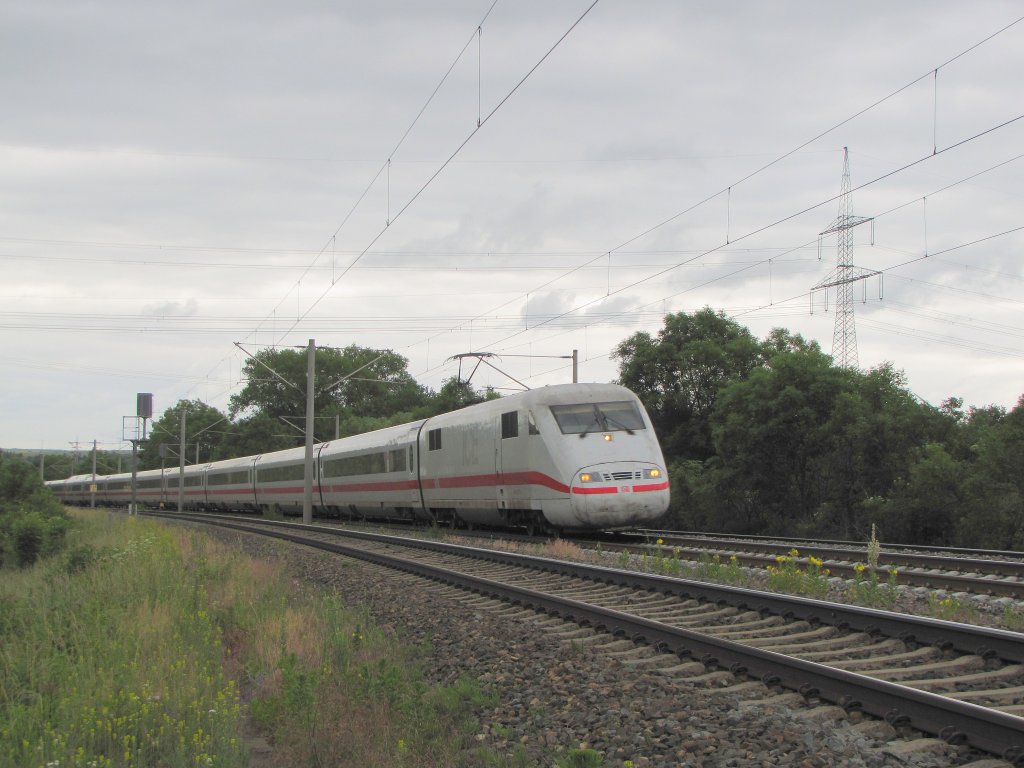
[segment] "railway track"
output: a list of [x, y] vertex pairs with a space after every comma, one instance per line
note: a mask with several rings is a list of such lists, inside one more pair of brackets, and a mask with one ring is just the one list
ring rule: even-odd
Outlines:
[[843, 712], [861, 712], [956, 743], [963, 743], [1020, 765], [1024, 762], [1024, 635], [1016, 633], [755, 591], [444, 543], [345, 530], [334, 527], [248, 521], [211, 515], [168, 516], [267, 535], [374, 562], [467, 590], [498, 610], [546, 614], [545, 631], [558, 634], [565, 642], [616, 654], [624, 663], [743, 693], [749, 698], [781, 688], [796, 692], [809, 703], [824, 703]]
[[[834, 576], [853, 579], [862, 573], [867, 559], [866, 545], [852, 542], [817, 542], [810, 540], [786, 540], [714, 536], [653, 531], [615, 534], [608, 539], [585, 538], [577, 541], [584, 546], [593, 546], [596, 539], [607, 550], [623, 549], [638, 553], [661, 552], [685, 560], [696, 561], [703, 557], [734, 558], [741, 566], [759, 568], [773, 565], [779, 556], [789, 556], [793, 548], [798, 550], [797, 560], [805, 564], [813, 557]], [[1024, 554], [1010, 552], [949, 549], [940, 551], [883, 544], [877, 564], [884, 577], [891, 570], [896, 570], [901, 585], [1024, 600]]]
[[[672, 538], [687, 539], [694, 542], [740, 542], [752, 545], [765, 545], [772, 548], [789, 547], [824, 547], [839, 550], [865, 550], [866, 541], [840, 540], [833, 540], [818, 538], [781, 537], [764, 535], [726, 534], [693, 531], [683, 531], [648, 529], [637, 529], [622, 534], [630, 536], [639, 536], [646, 540], [654, 540], [658, 538]], [[880, 542], [883, 549], [890, 552], [911, 553], [942, 556], [952, 558], [963, 557], [990, 560], [1021, 560], [1024, 553], [1012, 550], [980, 549]]]
[[[776, 565], [778, 557], [784, 556], [805, 566], [813, 556], [833, 576], [851, 580], [869, 577], [864, 571], [868, 557], [866, 543], [858, 542], [715, 535], [653, 530], [569, 537], [565, 539], [588, 550], [599, 544], [605, 553], [624, 552], [694, 563], [717, 557], [721, 563], [733, 560], [740, 566], [761, 569]], [[1024, 553], [999, 550], [980, 550], [884, 544], [877, 563], [881, 582], [889, 583], [889, 570], [897, 572], [893, 582], [906, 586], [1024, 601]], [[476, 538], [491, 538], [531, 543], [538, 542], [537, 536], [475, 529], [466, 535]], [[408, 524], [393, 527], [397, 531], [409, 531]], [[792, 557], [792, 549], [798, 549], [798, 557]], [[387, 530], [390, 526], [380, 524], [379, 529]]]

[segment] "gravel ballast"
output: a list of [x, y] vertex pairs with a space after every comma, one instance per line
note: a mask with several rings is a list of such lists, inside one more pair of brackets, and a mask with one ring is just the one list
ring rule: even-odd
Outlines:
[[636, 668], [612, 655], [558, 639], [542, 625], [546, 617], [512, 618], [450, 588], [420, 580], [412, 590], [409, 576], [330, 554], [215, 528], [210, 535], [240, 547], [250, 556], [281, 558], [291, 574], [315, 587], [337, 591], [346, 605], [365, 608], [380, 627], [410, 643], [422, 644], [428, 657], [428, 676], [433, 682], [449, 684], [466, 675], [480, 680], [496, 697], [497, 706], [480, 712], [476, 744], [502, 756], [525, 752], [533, 766], [554, 766], [567, 749], [585, 747], [601, 753], [607, 766], [716, 766], [873, 766], [954, 766], [971, 762], [968, 750], [931, 739], [901, 740], [886, 723], [845, 715], [835, 707], [806, 708], [796, 693], [765, 697], [752, 685], [739, 692], [725, 692], [694, 681]]

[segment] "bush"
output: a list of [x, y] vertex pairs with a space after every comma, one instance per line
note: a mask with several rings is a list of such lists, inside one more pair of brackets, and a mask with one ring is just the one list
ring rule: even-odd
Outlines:
[[85, 570], [101, 559], [101, 553], [96, 549], [87, 545], [77, 545], [69, 550], [64, 557], [63, 568], [67, 574], [72, 575]]
[[56, 554], [63, 550], [70, 521], [61, 503], [43, 484], [35, 467], [22, 458], [0, 455], [0, 567], [10, 561], [19, 567], [30, 567], [40, 558]]
[[17, 519], [12, 527], [13, 546], [16, 565], [20, 567], [29, 567], [37, 561], [43, 549], [45, 525], [41, 517], [37, 514], [28, 514]]

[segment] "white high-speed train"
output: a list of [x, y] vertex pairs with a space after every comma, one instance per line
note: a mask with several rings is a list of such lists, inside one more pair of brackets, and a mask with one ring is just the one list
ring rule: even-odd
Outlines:
[[[669, 485], [663, 456], [644, 406], [630, 390], [613, 384], [566, 384], [527, 391], [416, 422], [314, 445], [313, 505], [316, 513], [363, 519], [404, 519], [499, 527], [523, 527], [531, 531], [550, 530], [615, 529], [649, 525], [668, 509]], [[262, 511], [266, 514], [302, 512], [305, 448], [299, 448], [174, 469], [139, 471], [135, 491], [140, 507], [176, 509], [180, 482], [186, 509]], [[131, 498], [131, 474], [96, 477], [95, 503], [126, 506]], [[91, 474], [46, 483], [65, 503], [90, 503]]]

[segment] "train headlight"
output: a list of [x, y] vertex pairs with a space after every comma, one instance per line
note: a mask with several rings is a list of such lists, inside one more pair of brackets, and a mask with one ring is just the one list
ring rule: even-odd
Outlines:
[[644, 469], [644, 479], [657, 479], [661, 477], [662, 473], [660, 469], [656, 468]]
[[606, 442], [610, 442], [614, 439], [613, 438], [612, 434], [606, 432], [603, 436], [604, 441]]
[[600, 475], [585, 472], [580, 474], [579, 478], [581, 483], [597, 482], [601, 480]]

